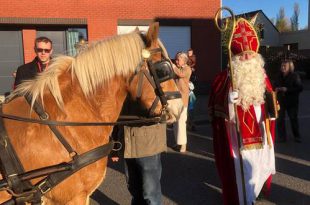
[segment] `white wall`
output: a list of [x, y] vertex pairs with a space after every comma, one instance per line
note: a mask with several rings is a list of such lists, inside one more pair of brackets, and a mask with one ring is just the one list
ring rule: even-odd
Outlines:
[[[163, 43], [165, 47], [166, 48], [170, 58], [174, 58], [176, 53], [180, 51], [184, 51], [186, 52], [191, 46], [191, 27], [187, 26], [161, 26], [159, 32], [159, 37]], [[117, 28], [118, 34], [123, 34], [128, 33], [133, 31], [138, 27], [140, 31], [145, 31], [145, 33], [148, 29], [148, 26], [118, 26]]]
[[5, 99], [4, 95], [0, 95], [0, 104], [2, 101], [3, 103]]

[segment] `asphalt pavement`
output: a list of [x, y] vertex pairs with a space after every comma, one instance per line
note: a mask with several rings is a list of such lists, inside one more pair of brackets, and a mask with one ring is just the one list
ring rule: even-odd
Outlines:
[[[211, 126], [208, 119], [207, 112], [207, 107], [208, 95], [199, 95], [197, 99], [195, 114], [195, 121], [197, 126], [195, 131], [188, 131], [188, 151], [185, 153], [178, 153], [169, 148], [167, 152], [162, 154], [162, 162], [163, 166], [162, 181], [163, 205], [217, 205], [222, 204], [221, 191], [221, 184], [215, 167], [212, 143], [212, 137]], [[275, 143], [276, 159], [276, 166], [277, 172], [273, 178], [271, 193], [269, 198], [260, 200], [254, 205], [310, 205], [310, 101], [310, 80], [305, 80], [304, 83], [305, 88], [300, 97], [300, 112], [299, 116], [302, 139], [302, 143], [295, 143], [290, 133], [287, 143]], [[130, 205], [130, 195], [126, 186], [126, 180], [124, 173], [123, 160], [117, 163], [113, 163], [109, 160], [106, 178], [100, 187], [94, 193], [91, 197], [91, 205]], [[168, 128], [168, 146], [173, 145], [173, 136], [171, 128]], [[291, 132], [287, 120], [287, 125], [289, 133]]]

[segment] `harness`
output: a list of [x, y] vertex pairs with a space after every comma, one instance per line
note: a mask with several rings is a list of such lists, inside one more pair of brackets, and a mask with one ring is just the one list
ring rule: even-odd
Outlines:
[[[2, 104], [0, 104], [0, 171], [3, 177], [0, 181], [0, 191], [6, 190], [12, 195], [11, 199], [0, 205], [23, 205], [27, 202], [36, 205], [40, 205], [42, 196], [67, 178], [81, 169], [107, 156], [113, 148], [116, 142], [112, 140], [108, 143], [88, 151], [82, 154], [78, 154], [71, 146], [59, 131], [56, 126], [104, 126], [125, 125], [141, 123], [157, 123], [164, 120], [162, 117], [168, 105], [167, 101], [172, 99], [181, 98], [180, 92], [164, 92], [159, 84], [173, 78], [173, 72], [170, 63], [167, 58], [153, 64], [149, 57], [145, 59], [140, 63], [136, 74], [139, 73], [139, 77], [137, 95], [137, 99], [141, 98], [142, 92], [143, 76], [144, 74], [154, 89], [156, 97], [149, 111], [149, 115], [153, 118], [142, 118], [138, 116], [120, 116], [117, 122], [70, 122], [49, 120], [49, 115], [45, 111], [40, 103], [35, 100], [33, 108], [40, 119], [26, 118], [3, 113], [2, 108]], [[58, 140], [67, 151], [72, 160], [58, 164], [25, 172], [25, 171], [11, 143], [4, 126], [4, 119], [47, 125], [57, 138]], [[162, 105], [161, 116], [155, 116], [154, 111], [159, 101]], [[30, 180], [41, 177], [46, 177], [33, 185]], [[150, 50], [150, 56], [154, 53], [163, 51], [161, 48]], [[26, 101], [31, 105], [32, 98], [30, 95], [25, 95]], [[140, 67], [148, 65], [149, 72]]]

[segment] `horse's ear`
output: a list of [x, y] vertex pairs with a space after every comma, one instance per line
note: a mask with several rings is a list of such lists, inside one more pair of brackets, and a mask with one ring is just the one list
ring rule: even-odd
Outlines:
[[153, 42], [157, 41], [159, 33], [159, 23], [157, 22], [153, 22], [155, 23], [151, 23], [149, 26], [149, 28], [146, 36], [147, 40], [147, 45], [145, 46], [150, 47]]

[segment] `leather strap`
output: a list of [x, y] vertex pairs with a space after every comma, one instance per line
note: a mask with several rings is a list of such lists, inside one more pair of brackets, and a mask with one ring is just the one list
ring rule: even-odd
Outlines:
[[45, 125], [66, 126], [107, 126], [122, 125], [126, 125], [142, 123], [148, 123], [152, 122], [156, 123], [161, 122], [161, 117], [145, 118], [137, 116], [121, 116], [117, 122], [73, 122], [63, 121], [41, 120], [30, 118], [21, 117], [13, 115], [6, 114], [0, 113], [0, 117], [7, 119], [18, 121], [33, 123]]
[[[17, 176], [25, 171], [13, 147], [4, 127], [4, 123], [3, 119], [0, 115], [0, 158], [1, 166], [0, 166], [3, 177], [6, 181], [7, 185], [12, 188], [14, 192], [18, 194], [22, 193], [30, 188], [31, 188], [31, 184], [28, 182], [24, 182]], [[2, 106], [0, 103], [0, 113], [1, 115], [2, 111]]]
[[[55, 135], [57, 138], [65, 148], [67, 150], [71, 157], [72, 157], [76, 155], [76, 152], [67, 141], [59, 131], [56, 127], [56, 125], [48, 124], [50, 125], [48, 125], [51, 130]], [[48, 119], [49, 117], [47, 113], [44, 110], [41, 104], [40, 104], [36, 101], [34, 101], [33, 107], [35, 111], [38, 115], [43, 121]], [[25, 97], [27, 102], [31, 107], [32, 98], [30, 95], [26, 95]]]
[[42, 180], [35, 185], [35, 190], [37, 191], [35, 197], [37, 199], [41, 198], [44, 194], [48, 192], [58, 184], [84, 167], [93, 163], [108, 155], [113, 148], [114, 144], [114, 141], [110, 141], [109, 143], [96, 148], [89, 151], [83, 154], [79, 155], [73, 160], [70, 162], [72, 169], [60, 172], [50, 174], [48, 177]]

